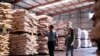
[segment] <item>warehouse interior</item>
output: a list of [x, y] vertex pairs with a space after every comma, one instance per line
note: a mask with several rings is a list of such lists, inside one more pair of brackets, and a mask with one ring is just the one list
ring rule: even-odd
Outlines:
[[[100, 38], [97, 37], [100, 37], [100, 20], [93, 20], [93, 15], [96, 15], [95, 18], [99, 18], [99, 15], [100, 12], [98, 7], [100, 6], [100, 1], [98, 0], [0, 0], [0, 56], [9, 56], [7, 55], [13, 56], [26, 55], [26, 56], [30, 55], [35, 56], [49, 56], [48, 45], [48, 37], [43, 35], [44, 36], [40, 35], [38, 37], [38, 32], [43, 34], [49, 30], [48, 27], [49, 25], [53, 25], [54, 27], [54, 29], [57, 33], [58, 42], [55, 46], [54, 56], [65, 56], [66, 54], [66, 50], [65, 41], [66, 35], [68, 28], [68, 26], [72, 28], [73, 28], [74, 32], [75, 39], [74, 42], [74, 50], [73, 55], [76, 56], [96, 56], [97, 45], [98, 45], [96, 41]], [[93, 27], [94, 25], [94, 21], [98, 22], [98, 26]], [[97, 39], [93, 42], [92, 43], [91, 39], [95, 39], [96, 38]], [[91, 37], [95, 37], [95, 38], [91, 38]], [[98, 3], [97, 4], [97, 5], [94, 4]], [[91, 30], [94, 29], [93, 31]], [[92, 32], [94, 33], [89, 33]], [[97, 12], [98, 14], [96, 14]], [[70, 56], [70, 54], [68, 55]]]

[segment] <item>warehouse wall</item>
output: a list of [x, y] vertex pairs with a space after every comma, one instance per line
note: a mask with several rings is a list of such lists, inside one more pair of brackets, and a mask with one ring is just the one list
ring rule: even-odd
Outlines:
[[87, 30], [92, 28], [92, 22], [93, 21], [89, 20], [89, 16], [90, 10], [89, 8], [85, 9], [84, 9], [71, 12], [69, 10], [69, 13], [62, 14], [60, 15], [54, 16], [54, 21], [60, 22], [61, 21], [62, 22], [67, 21], [71, 21], [73, 23], [73, 27], [76, 28], [87, 29]]

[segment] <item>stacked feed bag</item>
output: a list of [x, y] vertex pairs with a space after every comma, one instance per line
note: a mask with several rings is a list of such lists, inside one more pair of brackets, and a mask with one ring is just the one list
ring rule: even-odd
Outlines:
[[8, 29], [11, 29], [11, 20], [13, 17], [12, 18], [11, 8], [11, 4], [7, 3], [4, 3], [0, 2], [0, 56], [8, 56], [9, 54], [9, 38]]
[[[67, 33], [67, 27], [66, 29], [67, 23], [62, 22], [64, 23], [59, 23], [55, 24], [55, 27], [57, 28], [55, 28], [57, 32], [58, 38], [58, 43], [56, 47], [56, 50], [65, 50], [65, 37]], [[59, 28], [59, 26], [60, 26], [60, 27]]]
[[98, 48], [97, 52], [97, 56], [100, 56], [100, 0], [94, 0], [95, 2], [93, 9], [94, 11], [94, 15], [92, 19], [94, 21], [93, 24], [94, 28], [93, 26], [92, 30], [89, 35], [93, 42], [94, 40], [97, 44]]
[[11, 11], [10, 13], [11, 9], [11, 4], [7, 3], [2, 3], [1, 1], [0, 6], [0, 20], [11, 19], [12, 18]]
[[32, 18], [32, 15], [31, 17], [28, 11], [23, 9], [18, 9], [13, 11], [13, 15], [14, 19], [13, 17], [11, 25], [12, 25], [12, 30], [10, 36], [10, 55], [32, 55], [37, 54], [37, 48], [38, 50], [37, 46], [38, 46], [36, 39], [37, 36], [36, 36], [38, 28], [37, 27], [38, 24], [35, 18], [36, 18], [35, 14]]
[[[11, 12], [11, 4], [8, 3], [2, 3], [2, 2], [0, 3], [0, 24], [2, 24], [3, 26], [6, 26], [7, 28], [11, 28], [11, 19], [14, 17], [12, 16], [12, 12]], [[0, 28], [1, 29], [2, 26]], [[3, 24], [4, 24], [4, 25]]]
[[[25, 33], [22, 34], [10, 34], [10, 49], [11, 47], [10, 51], [10, 55], [33, 55], [38, 52], [35, 52], [38, 50], [36, 50], [38, 45], [35, 40], [37, 39], [29, 34]], [[35, 47], [35, 48], [34, 49], [34, 47]]]
[[38, 54], [48, 54], [48, 45], [47, 47], [48, 38], [43, 36], [37, 36], [39, 37], [38, 40], [39, 47], [38, 50]]
[[[37, 17], [40, 18], [38, 20], [39, 26], [40, 24], [39, 29], [39, 33], [43, 33], [42, 34], [47, 32], [48, 30], [48, 26], [52, 24], [52, 19], [54, 19], [49, 16], [45, 15], [41, 15]], [[38, 42], [39, 46], [38, 53], [41, 54], [48, 54], [48, 46], [47, 45], [48, 41], [48, 37], [44, 36], [45, 35], [41, 35], [39, 36], [38, 37]]]
[[0, 56], [8, 56], [9, 54], [9, 46], [8, 48], [9, 45], [9, 41], [8, 43], [9, 39], [9, 35], [3, 35], [5, 36], [0, 35]]
[[65, 37], [58, 37], [58, 45], [56, 49], [57, 50], [65, 50]]
[[58, 45], [56, 50], [65, 50], [65, 32], [63, 28], [61, 29], [57, 29], [58, 39]]
[[13, 32], [20, 31], [29, 32], [29, 33], [34, 31], [35, 26], [36, 28], [37, 23], [34, 18], [35, 17], [31, 17], [28, 11], [27, 11], [23, 9], [17, 9], [19, 10], [15, 10], [13, 14], [14, 19], [13, 17], [12, 21], [13, 19], [12, 26], [13, 30], [12, 28]]

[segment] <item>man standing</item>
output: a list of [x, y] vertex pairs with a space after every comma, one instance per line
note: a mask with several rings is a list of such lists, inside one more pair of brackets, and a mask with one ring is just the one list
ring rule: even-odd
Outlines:
[[56, 31], [55, 33], [53, 29], [54, 29], [53, 25], [50, 25], [49, 28], [49, 32], [47, 32], [48, 42], [49, 55], [52, 56], [54, 56], [55, 45], [57, 40], [57, 36]]

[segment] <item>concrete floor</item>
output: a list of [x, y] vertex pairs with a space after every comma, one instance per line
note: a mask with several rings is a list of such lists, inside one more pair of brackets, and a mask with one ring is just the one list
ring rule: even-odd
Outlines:
[[[83, 48], [79, 49], [75, 49], [74, 52], [74, 56], [96, 56], [95, 52], [96, 50], [96, 48]], [[66, 56], [65, 53], [65, 51], [55, 51], [55, 56]], [[69, 56], [70, 56], [70, 55], [69, 54]]]

